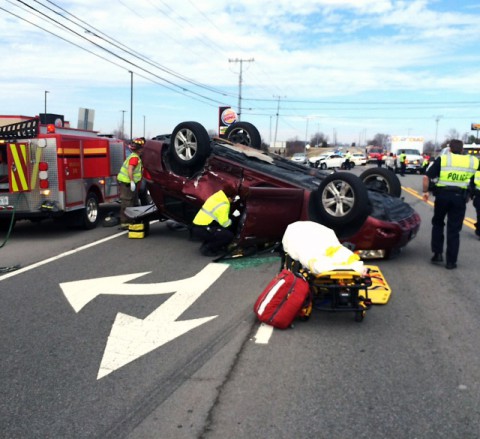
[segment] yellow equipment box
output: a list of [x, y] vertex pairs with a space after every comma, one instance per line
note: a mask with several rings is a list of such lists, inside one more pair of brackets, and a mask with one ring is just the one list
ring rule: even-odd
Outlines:
[[140, 223], [136, 224], [129, 224], [129, 231], [144, 231], [145, 228], [144, 223]]

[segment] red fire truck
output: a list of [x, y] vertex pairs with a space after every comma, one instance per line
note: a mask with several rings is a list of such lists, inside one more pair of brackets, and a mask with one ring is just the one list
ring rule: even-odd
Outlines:
[[52, 217], [60, 217], [87, 229], [95, 228], [99, 221], [99, 203], [116, 201], [120, 198], [116, 176], [125, 158], [125, 146], [122, 140], [99, 136], [95, 131], [70, 128], [60, 115], [52, 124], [40, 123], [49, 121], [46, 114], [45, 118], [20, 116], [0, 116], [0, 229], [6, 230], [17, 220], [28, 219], [34, 221]]

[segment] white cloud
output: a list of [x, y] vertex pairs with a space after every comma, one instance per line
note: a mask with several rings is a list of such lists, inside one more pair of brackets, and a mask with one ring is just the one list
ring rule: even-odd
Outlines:
[[[174, 4], [146, 0], [96, 1], [90, 0], [72, 1], [63, 6], [70, 13], [52, 14], [31, 0], [26, 2], [60, 23], [49, 23], [41, 13], [34, 16], [18, 3], [7, 0], [7, 6], [0, 13], [2, 59], [9, 61], [0, 71], [2, 112], [34, 115], [43, 111], [44, 90], [50, 90], [49, 101], [53, 112], [64, 111], [69, 119], [75, 119], [79, 107], [96, 108], [97, 129], [108, 131], [117, 128], [123, 110], [130, 110], [130, 71], [134, 71], [134, 115], [146, 115], [147, 121], [152, 121], [151, 134], [168, 131], [177, 123], [195, 117], [209, 129], [215, 128], [218, 102], [237, 107], [239, 75], [241, 66], [244, 112], [265, 134], [276, 111], [276, 96], [281, 96], [281, 115], [298, 114], [280, 129], [284, 137], [304, 134], [305, 124], [297, 121], [311, 114], [322, 114], [325, 129], [360, 124], [354, 117], [376, 120], [381, 133], [398, 118], [397, 131], [408, 125], [429, 126], [425, 136], [431, 135], [435, 127], [428, 118], [435, 114], [435, 107], [423, 112], [402, 112], [386, 107], [383, 121], [377, 113], [359, 110], [341, 123], [342, 113], [324, 111], [318, 101], [416, 101], [479, 101], [472, 70], [478, 70], [479, 57], [475, 51], [479, 35], [476, 27], [480, 13], [474, 4], [445, 1], [302, 0], [294, 3], [284, 0], [203, 1], [179, 0]], [[478, 105], [462, 110], [451, 106], [456, 118], [463, 111], [464, 120], [453, 119], [449, 127], [447, 113], [442, 120], [445, 131], [455, 126], [460, 132], [466, 131]], [[316, 102], [302, 110], [288, 100], [310, 100]], [[223, 95], [181, 80], [182, 76], [211, 88], [223, 91]], [[149, 60], [143, 60], [119, 49], [123, 46]], [[136, 116], [135, 131], [142, 130], [143, 117]], [[12, 13], [48, 30], [55, 36], [17, 17]], [[61, 40], [59, 36], [85, 48], [88, 52]], [[253, 62], [228, 62], [236, 58], [246, 60], [254, 58]], [[95, 44], [118, 54], [122, 59], [117, 58]], [[63, 28], [60, 24], [76, 31], [75, 35]], [[345, 131], [345, 137], [357, 134]], [[271, 100], [258, 102], [252, 98]], [[408, 122], [401, 121], [412, 116]]]

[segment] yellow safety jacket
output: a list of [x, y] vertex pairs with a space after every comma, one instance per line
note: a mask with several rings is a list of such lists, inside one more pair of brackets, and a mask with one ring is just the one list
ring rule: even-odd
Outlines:
[[450, 153], [441, 156], [441, 167], [437, 187], [456, 187], [462, 189], [467, 189], [471, 179], [479, 167], [479, 161], [475, 156]]
[[214, 220], [223, 227], [227, 227], [231, 225], [231, 221], [229, 217], [230, 207], [230, 202], [225, 194], [221, 189], [208, 198], [193, 220], [193, 225], [204, 226], [209, 226]]
[[476, 174], [475, 172], [474, 180], [475, 188], [478, 190], [480, 190], [480, 171], [477, 170]]
[[137, 157], [139, 161], [137, 165], [133, 171], [133, 180], [136, 184], [142, 179], [142, 175], [143, 167], [141, 159], [137, 153], [132, 152], [127, 158], [124, 162], [117, 177], [117, 180], [123, 183], [130, 183], [130, 178], [128, 172], [129, 162], [132, 157]]
[[406, 162], [406, 154], [402, 153], [399, 156], [399, 162], [401, 163]]

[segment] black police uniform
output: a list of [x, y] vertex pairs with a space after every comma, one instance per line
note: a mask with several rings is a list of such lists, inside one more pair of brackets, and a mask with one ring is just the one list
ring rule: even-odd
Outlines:
[[[445, 218], [447, 216], [446, 251], [446, 264], [447, 268], [455, 268], [459, 251], [460, 239], [460, 234], [465, 216], [468, 196], [468, 190], [457, 187], [436, 187], [434, 191], [435, 198], [434, 207], [434, 213], [432, 219], [431, 248], [432, 253], [442, 255], [445, 238], [444, 234]], [[426, 171], [426, 175], [430, 180], [439, 178], [441, 167], [441, 157], [437, 157], [430, 167]]]

